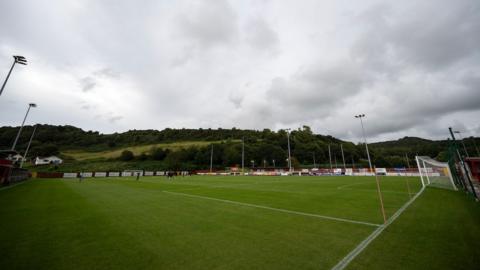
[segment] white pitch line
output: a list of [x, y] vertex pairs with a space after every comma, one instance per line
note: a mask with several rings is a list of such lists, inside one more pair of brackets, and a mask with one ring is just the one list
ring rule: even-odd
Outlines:
[[375, 183], [371, 181], [367, 181], [369, 182], [362, 182], [350, 184], [344, 185], [337, 187], [337, 189], [341, 189], [352, 186], [364, 184], [371, 183]]
[[253, 204], [234, 201], [228, 200], [209, 197], [184, 193], [175, 192], [167, 191], [162, 191], [165, 193], [183, 196], [203, 199], [208, 200], [216, 201], [233, 204], [263, 209], [292, 214], [312, 217], [343, 222], [358, 224], [376, 227], [380, 227], [383, 225], [366, 222], [347, 219], [334, 217], [315, 214], [301, 212], [290, 210], [259, 205]]
[[30, 180], [26, 180], [24, 181], [10, 185], [0, 188], [0, 191], [9, 189], [25, 183], [29, 181]]
[[419, 192], [404, 205], [393, 215], [389, 218], [385, 224], [380, 226], [357, 246], [339, 262], [331, 270], [342, 270], [347, 267], [350, 262], [357, 257], [357, 255], [361, 253], [366, 247], [392, 223], [422, 194], [425, 188], [422, 188]]
[[[362, 191], [377, 192], [377, 190], [375, 189], [370, 189], [352, 188], [348, 188], [352, 186], [366, 184], [372, 182], [359, 182], [361, 183], [356, 183], [344, 185], [337, 187], [337, 189], [345, 189], [357, 191]], [[404, 192], [387, 190], [382, 190], [382, 193], [386, 193], [403, 194], [409, 194], [408, 192]], [[417, 194], [415, 193], [409, 193], [412, 195]]]

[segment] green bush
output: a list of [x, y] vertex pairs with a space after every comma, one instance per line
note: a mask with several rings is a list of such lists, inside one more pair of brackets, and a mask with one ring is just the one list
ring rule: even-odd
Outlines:
[[125, 161], [129, 161], [134, 159], [134, 156], [133, 152], [128, 150], [124, 150], [121, 154], [119, 158], [120, 160]]

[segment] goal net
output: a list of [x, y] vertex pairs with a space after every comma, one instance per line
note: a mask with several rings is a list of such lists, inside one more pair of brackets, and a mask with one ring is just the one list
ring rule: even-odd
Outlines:
[[427, 185], [437, 187], [455, 190], [457, 190], [448, 163], [440, 162], [431, 158], [427, 156], [416, 156], [416, 159], [423, 187]]

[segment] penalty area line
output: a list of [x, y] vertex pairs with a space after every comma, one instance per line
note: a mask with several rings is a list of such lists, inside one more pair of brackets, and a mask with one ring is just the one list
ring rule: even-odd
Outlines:
[[0, 191], [6, 190], [17, 186], [25, 183], [31, 180], [28, 180], [30, 179], [26, 180], [16, 183], [6, 186], [0, 188]]
[[405, 211], [423, 192], [425, 188], [423, 187], [419, 192], [406, 203], [393, 215], [389, 218], [385, 224], [380, 226], [365, 239], [358, 245], [348, 254], [331, 269], [333, 270], [341, 270], [346, 268], [350, 262], [354, 259], [379, 235]]
[[263, 209], [280, 212], [298, 215], [318, 218], [321, 219], [357, 224], [376, 227], [380, 227], [383, 225], [366, 222], [334, 217], [328, 216], [315, 214], [296, 211], [290, 210], [259, 205], [253, 204], [234, 201], [228, 200], [209, 197], [203, 196], [184, 193], [167, 191], [161, 191], [168, 194], [183, 196], [202, 199], [215, 201], [232, 204]]

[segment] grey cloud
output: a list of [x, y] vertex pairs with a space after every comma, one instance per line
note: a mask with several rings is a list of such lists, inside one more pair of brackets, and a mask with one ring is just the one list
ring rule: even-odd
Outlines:
[[92, 90], [100, 84], [98, 80], [105, 79], [115, 79], [119, 78], [119, 73], [116, 72], [110, 68], [102, 68], [104, 69], [97, 70], [93, 72], [88, 76], [81, 78], [79, 81], [80, 84], [83, 92], [88, 92]]
[[119, 73], [110, 68], [105, 68], [98, 70], [92, 73], [93, 75], [94, 76], [100, 78], [104, 77], [111, 78], [117, 78], [119, 77]]
[[[257, 128], [275, 128], [308, 124], [316, 131], [324, 131], [356, 140], [361, 132], [354, 114], [362, 112], [367, 114], [367, 132], [371, 138], [389, 138], [401, 135], [443, 136], [443, 128], [458, 121], [479, 134], [478, 116], [480, 112], [480, 48], [480, 2], [476, 0], [381, 1], [380, 5], [372, 5], [373, 1], [352, 2], [347, 9], [336, 1], [291, 2], [285, 1], [250, 2], [218, 0], [206, 1], [144, 1], [141, 5], [134, 3], [81, 2], [74, 4], [58, 0], [47, 6], [32, 0], [18, 1], [0, 1], [0, 24], [9, 27], [0, 27], [0, 70], [8, 70], [13, 53], [24, 54], [30, 62], [27, 67], [15, 70], [0, 108], [1, 123], [18, 124], [7, 116], [15, 112], [23, 113], [25, 95], [42, 105], [32, 116], [44, 122], [75, 124], [88, 129], [97, 129], [106, 132], [145, 128], [230, 126]], [[46, 99], [51, 93], [52, 80], [57, 87], [56, 94], [62, 98], [62, 103]], [[19, 9], [25, 17], [22, 21], [14, 19]], [[320, 15], [313, 7], [321, 7], [328, 11]], [[52, 113], [68, 109], [69, 114]], [[89, 92], [79, 98], [78, 91]], [[308, 38], [314, 32], [315, 38]]]
[[88, 76], [87, 77], [81, 78], [79, 81], [81, 85], [81, 87], [83, 92], [87, 92], [93, 90], [97, 84], [96, 79], [92, 77]]
[[454, 64], [472, 57], [478, 57], [480, 52], [478, 45], [480, 41], [480, 2], [476, 1], [462, 0], [460, 1], [436, 1], [422, 2], [402, 11], [394, 12], [392, 7], [385, 4], [374, 6], [360, 15], [359, 20], [366, 23], [368, 27], [356, 44], [353, 51], [353, 56], [364, 61], [372, 66], [376, 66], [378, 70], [402, 67], [407, 68], [420, 68], [430, 71], [435, 71], [445, 69]]
[[221, 0], [212, 0], [214, 1], [202, 2], [198, 2], [190, 6], [191, 9], [186, 13], [181, 15], [178, 19], [178, 26], [180, 31], [184, 36], [184, 37], [192, 42], [197, 46], [203, 48], [207, 48], [222, 44], [230, 44], [238, 38], [238, 26], [235, 12], [227, 1]]
[[446, 4], [446, 9], [433, 17], [430, 10], [440, 3], [435, 3], [422, 12], [422, 17], [404, 23], [396, 27], [389, 35], [393, 43], [398, 50], [399, 57], [405, 58], [408, 62], [421, 65], [429, 69], [442, 69], [456, 63], [473, 54], [478, 54], [480, 51], [478, 47], [480, 40], [480, 2], [476, 2], [455, 1], [455, 5], [452, 5], [453, 1], [448, 3], [442, 2], [440, 4]]
[[269, 52], [273, 54], [277, 53], [278, 49], [279, 38], [277, 32], [273, 30], [271, 26], [263, 19], [259, 18], [250, 20], [245, 28], [245, 33], [247, 42], [254, 48], [260, 50]]
[[185, 65], [186, 64], [195, 56], [194, 47], [190, 46], [188, 46], [183, 49], [181, 54], [173, 58], [169, 65], [172, 67], [180, 67]]
[[109, 120], [108, 118], [109, 122], [114, 123], [124, 118], [122, 117], [124, 116], [112, 116], [114, 117], [110, 117]]
[[232, 92], [229, 96], [229, 101], [232, 102], [237, 109], [241, 108], [244, 98], [242, 94], [237, 92]]
[[301, 71], [293, 77], [289, 79], [277, 78], [273, 80], [271, 86], [266, 95], [275, 105], [280, 111], [291, 110], [290, 112], [286, 112], [283, 118], [291, 121], [306, 120], [312, 117], [325, 117], [329, 115], [332, 108], [336, 106], [343, 106], [344, 101], [360, 92], [369, 82], [369, 75], [353, 62], [342, 61], [328, 67], [316, 66]]

